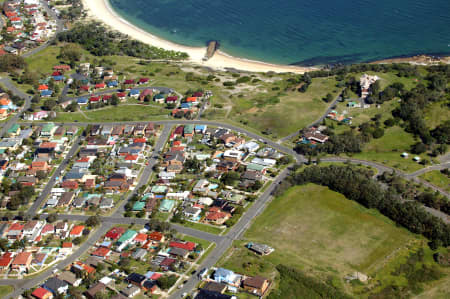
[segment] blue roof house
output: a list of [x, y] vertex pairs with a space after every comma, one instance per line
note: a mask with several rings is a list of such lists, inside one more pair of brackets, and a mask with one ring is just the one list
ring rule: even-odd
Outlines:
[[183, 109], [190, 109], [192, 104], [190, 103], [181, 103], [180, 108]]
[[141, 92], [137, 89], [131, 89], [129, 95], [131, 97], [138, 97], [140, 93]]
[[58, 75], [60, 76], [53, 76], [54, 81], [64, 81], [65, 77], [62, 75]]
[[231, 285], [239, 285], [241, 280], [241, 276], [237, 274], [230, 270], [222, 268], [219, 268], [215, 271], [214, 276], [214, 280], [219, 283], [223, 283]]
[[51, 97], [53, 92], [50, 90], [45, 90], [41, 91], [41, 97]]
[[206, 132], [207, 126], [205, 125], [196, 125], [195, 127], [195, 131], [196, 133], [200, 133], [204, 134], [205, 130]]
[[86, 105], [88, 103], [88, 99], [84, 97], [83, 98], [79, 98], [77, 99], [77, 103], [80, 105]]
[[111, 81], [107, 83], [107, 86], [110, 88], [116, 87], [118, 86], [118, 82], [114, 80], [115, 81]]

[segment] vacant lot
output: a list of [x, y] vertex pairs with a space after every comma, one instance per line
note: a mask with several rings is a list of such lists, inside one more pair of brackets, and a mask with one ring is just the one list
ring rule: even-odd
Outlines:
[[68, 112], [60, 112], [54, 120], [57, 122], [72, 122], [76, 121], [81, 122], [101, 122], [124, 121], [143, 121], [151, 119], [154, 120], [168, 119], [169, 111], [163, 108], [156, 108], [144, 105], [120, 105], [118, 106], [107, 106], [107, 107], [95, 110], [83, 112], [76, 112], [72, 113]]
[[[419, 141], [414, 138], [412, 134], [405, 132], [403, 128], [396, 126], [385, 129], [384, 136], [378, 139], [373, 139], [363, 147], [362, 153], [353, 156], [356, 158], [373, 161], [384, 164], [391, 167], [397, 168], [408, 173], [423, 168], [423, 165], [417, 163], [412, 160], [415, 155], [411, 154], [411, 146]], [[404, 152], [410, 153], [409, 158], [402, 158], [401, 155]], [[418, 156], [424, 159], [430, 159], [424, 154]]]
[[[319, 118], [325, 111], [328, 105], [322, 100], [329, 92], [335, 96], [341, 91], [336, 86], [336, 81], [333, 76], [328, 78], [319, 78], [313, 79], [312, 83], [305, 93], [294, 91], [283, 93], [279, 96], [273, 93], [266, 93], [255, 96], [248, 96], [241, 98], [233, 99], [234, 105], [229, 117], [236, 121], [242, 122], [250, 127], [263, 131], [269, 130], [276, 137], [280, 138], [302, 129]], [[274, 98], [278, 98], [280, 102], [273, 101]]]
[[426, 173], [420, 176], [423, 179], [439, 187], [448, 192], [450, 192], [450, 180], [448, 176], [440, 172], [440, 171], [435, 170]]
[[[369, 210], [354, 202], [348, 200], [342, 195], [332, 191], [325, 187], [312, 184], [303, 186], [293, 187], [282, 196], [275, 199], [263, 213], [255, 221], [245, 235], [245, 241], [239, 241], [235, 243], [228, 256], [221, 261], [222, 266], [243, 273], [254, 275], [258, 274], [273, 278], [277, 276], [275, 266], [281, 264], [291, 266], [316, 275], [323, 279], [331, 276], [333, 285], [349, 290], [349, 286], [343, 283], [343, 277], [355, 271], [359, 271], [374, 277], [388, 264], [401, 255], [408, 253], [410, 247], [422, 242], [417, 237], [404, 229], [398, 227], [391, 221], [374, 210]], [[259, 257], [243, 247], [248, 241], [259, 242], [272, 246], [275, 250], [270, 256]]]

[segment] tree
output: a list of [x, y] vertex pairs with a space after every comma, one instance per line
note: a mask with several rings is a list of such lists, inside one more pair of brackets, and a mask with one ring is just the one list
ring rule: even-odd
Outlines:
[[58, 217], [57, 216], [56, 214], [49, 214], [46, 220], [48, 221], [46, 222], [52, 223], [56, 221]]
[[333, 101], [333, 97], [331, 93], [328, 93], [324, 99], [327, 103], [329, 103]]
[[36, 177], [40, 180], [42, 180], [46, 178], [47, 177], [47, 173], [44, 171], [40, 170], [36, 172]]
[[113, 94], [111, 100], [111, 104], [115, 106], [117, 106], [118, 105], [120, 101], [117, 95], [115, 94]]
[[61, 47], [60, 49], [60, 53], [59, 58], [70, 61], [79, 61], [82, 55], [81, 48], [80, 50], [79, 46], [74, 44], [69, 47]]
[[4, 252], [6, 252], [8, 249], [8, 245], [9, 241], [7, 239], [3, 238], [1, 238], [0, 241], [0, 249]]
[[163, 275], [165, 276], [161, 276], [157, 281], [158, 286], [162, 289], [165, 290], [169, 289], [176, 283], [177, 279], [178, 279], [176, 275]]
[[54, 100], [52, 99], [48, 99], [50, 100], [45, 101], [43, 105], [43, 108], [48, 111], [52, 110], [57, 104], [58, 103]]
[[384, 130], [381, 128], [376, 128], [373, 132], [372, 134], [375, 139], [381, 138], [384, 134]]
[[95, 215], [96, 216], [90, 216], [86, 221], [86, 225], [93, 227], [98, 226], [100, 223], [101, 222], [99, 217]]
[[419, 143], [414, 144], [411, 149], [412, 153], [417, 154], [421, 154], [425, 152], [426, 152], [427, 148], [427, 146], [423, 143], [419, 142]]
[[226, 185], [233, 185], [240, 177], [239, 173], [238, 173], [234, 171], [230, 171], [222, 175], [221, 180], [221, 182], [225, 184]]

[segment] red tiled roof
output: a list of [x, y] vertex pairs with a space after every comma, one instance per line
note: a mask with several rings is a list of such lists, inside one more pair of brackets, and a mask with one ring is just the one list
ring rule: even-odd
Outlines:
[[138, 159], [138, 155], [127, 155], [125, 158], [125, 160], [129, 161], [133, 161]]
[[21, 252], [16, 255], [12, 263], [12, 265], [24, 265], [28, 262], [29, 258], [32, 254], [31, 252]]
[[57, 145], [57, 143], [53, 142], [44, 142], [38, 147], [43, 148], [55, 148]]
[[62, 247], [63, 248], [72, 248], [73, 247], [73, 243], [71, 242], [63, 242]]
[[82, 225], [76, 225], [78, 226], [74, 226], [70, 232], [70, 235], [80, 235], [84, 229], [86, 227]]
[[51, 294], [51, 292], [46, 289], [42, 287], [39, 287], [32, 292], [32, 296], [37, 297], [35, 298], [41, 299], [49, 296], [48, 294], [52, 295]]
[[196, 244], [192, 242], [184, 242], [186, 243], [176, 242], [173, 241], [169, 243], [169, 247], [179, 248], [184, 249], [189, 251], [193, 251], [195, 248]]
[[12, 253], [8, 252], [5, 252], [0, 259], [0, 267], [7, 267], [11, 264], [12, 258]]
[[149, 239], [153, 240], [154, 241], [161, 241], [164, 236], [161, 232], [155, 232], [157, 231], [153, 232], [149, 235]]
[[25, 226], [19, 223], [14, 223], [9, 227], [9, 231], [14, 230], [21, 230], [19, 231], [23, 230], [24, 227]]
[[144, 242], [148, 239], [148, 235], [143, 233], [139, 233], [139, 235], [138, 233], [134, 239], [134, 241], [139, 242]]
[[41, 231], [41, 234], [44, 234], [45, 233], [54, 231], [54, 226], [50, 224], [46, 224]]
[[91, 255], [102, 257], [105, 257], [110, 253], [110, 249], [109, 249], [105, 247], [101, 247], [97, 248], [94, 252], [93, 251]]
[[114, 227], [106, 233], [105, 237], [110, 239], [115, 240], [119, 238], [125, 231], [125, 228], [121, 227]]
[[65, 181], [61, 183], [61, 187], [64, 188], [73, 189], [77, 189], [79, 187], [77, 182], [75, 181]]
[[145, 143], [146, 142], [146, 138], [135, 138], [133, 141], [133, 143]]
[[170, 96], [166, 98], [166, 102], [176, 102], [178, 99], [178, 97], [176, 96]]

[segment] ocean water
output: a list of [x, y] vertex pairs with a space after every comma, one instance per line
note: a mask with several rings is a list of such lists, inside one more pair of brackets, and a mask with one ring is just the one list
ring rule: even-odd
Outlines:
[[220, 49], [231, 55], [274, 63], [309, 65], [364, 62], [400, 56], [407, 56], [426, 53], [437, 55], [450, 54], [450, 0], [208, 0], [109, 0], [112, 8], [125, 19], [143, 29], [170, 41], [189, 46], [205, 46], [208, 40], [219, 40]]

